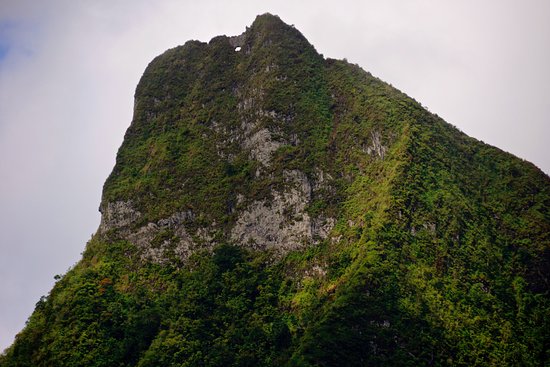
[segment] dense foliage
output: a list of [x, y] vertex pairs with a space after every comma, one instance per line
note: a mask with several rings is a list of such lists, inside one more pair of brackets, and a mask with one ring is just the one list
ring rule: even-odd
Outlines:
[[[117, 163], [104, 188], [102, 207], [115, 200], [132, 200], [143, 215], [136, 227], [187, 209], [199, 214], [191, 226], [214, 228], [216, 247], [199, 249], [184, 262], [176, 257], [158, 263], [143, 260], [137, 247], [114, 233], [98, 234], [88, 243], [82, 260], [60, 279], [48, 296], [42, 298], [13, 345], [0, 358], [0, 366], [404, 366], [437, 365], [462, 366], [545, 365], [549, 363], [550, 178], [531, 164], [463, 134], [396, 89], [345, 61], [324, 60], [298, 31], [270, 15], [263, 15], [247, 30], [243, 49], [237, 53], [226, 37], [216, 37], [207, 44], [193, 41], [164, 53], [149, 65], [137, 89], [134, 119], [117, 156]], [[335, 217], [336, 223], [327, 239], [285, 254], [256, 250], [230, 240], [227, 234], [239, 212], [239, 195], [247, 202], [270, 197], [272, 188], [284, 186], [283, 173], [290, 168], [302, 171], [310, 178], [322, 171], [330, 184], [311, 198], [308, 215]], [[232, 137], [251, 118], [282, 137], [269, 166], [253, 159]], [[160, 240], [175, 236], [167, 231]], [[243, 100], [254, 108], [243, 109]]]

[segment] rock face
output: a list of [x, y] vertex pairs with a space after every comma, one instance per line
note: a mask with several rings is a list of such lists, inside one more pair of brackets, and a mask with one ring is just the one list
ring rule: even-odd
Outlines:
[[[235, 244], [256, 249], [270, 249], [281, 256], [292, 250], [296, 250], [319, 242], [327, 237], [335, 223], [335, 219], [321, 216], [312, 219], [307, 211], [312, 199], [313, 189], [307, 176], [299, 170], [284, 170], [283, 175], [284, 183], [282, 191], [272, 190], [268, 198], [249, 202], [239, 213], [235, 222], [228, 232], [227, 238]], [[142, 260], [162, 263], [167, 259], [175, 255], [182, 260], [186, 260], [195, 248], [211, 248], [216, 245], [211, 236], [205, 235], [209, 230], [200, 227], [191, 236], [188, 232], [193, 226], [195, 215], [192, 211], [178, 212], [157, 221], [138, 226], [142, 215], [134, 206], [131, 201], [108, 202], [102, 214], [101, 223], [98, 230], [99, 236], [114, 233], [119, 237], [129, 241], [140, 249]], [[169, 240], [164, 240], [160, 243], [153, 244], [158, 235], [167, 231], [175, 235]], [[240, 196], [237, 206], [244, 206], [244, 197]], [[201, 246], [194, 242], [193, 237], [198, 238]], [[322, 181], [316, 188], [322, 187]]]
[[[99, 236], [114, 232], [119, 237], [124, 239], [135, 245], [140, 251], [141, 260], [162, 263], [168, 259], [175, 256], [183, 260], [187, 259], [196, 245], [192, 238], [188, 233], [185, 224], [193, 221], [194, 217], [192, 211], [182, 212], [178, 212], [166, 218], [137, 227], [135, 227], [141, 216], [141, 213], [134, 209], [131, 202], [118, 201], [113, 203], [108, 203], [105, 211], [102, 215], [102, 219], [98, 231]], [[159, 235], [166, 233], [167, 231], [173, 235], [168, 239], [163, 239], [158, 242]]]
[[104, 187], [100, 209], [102, 217], [98, 231], [87, 245], [81, 261], [60, 279], [47, 297], [43, 297], [12, 347], [0, 356], [0, 367], [45, 366], [479, 366], [549, 366], [550, 178], [530, 164], [467, 136], [423, 108], [419, 103], [354, 65], [321, 57], [297, 29], [266, 13], [237, 37], [218, 36], [206, 43], [192, 40], [155, 58], [146, 69], [136, 89], [134, 115], [118, 153], [116, 164]]
[[109, 202], [102, 211], [101, 222], [98, 230], [100, 233], [104, 233], [110, 230], [117, 230], [127, 228], [138, 220], [142, 214], [134, 209], [130, 201], [116, 201], [114, 202]]
[[304, 173], [297, 170], [283, 172], [284, 182], [287, 190], [282, 192], [274, 191], [270, 200], [266, 199], [250, 203], [239, 216], [235, 225], [231, 231], [231, 239], [236, 243], [241, 243], [256, 249], [268, 248], [275, 249], [281, 254], [308, 246], [326, 238], [334, 224], [334, 218], [319, 218], [312, 220], [306, 209], [311, 202], [312, 192], [312, 187]]

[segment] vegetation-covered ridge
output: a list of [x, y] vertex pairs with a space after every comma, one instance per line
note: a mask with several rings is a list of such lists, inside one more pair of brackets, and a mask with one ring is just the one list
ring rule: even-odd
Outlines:
[[239, 37], [218, 36], [207, 43], [190, 41], [152, 60], [136, 88], [134, 117], [118, 153], [116, 165], [105, 183], [101, 205], [102, 223], [87, 245], [82, 260], [58, 281], [48, 296], [42, 298], [13, 345], [0, 356], [0, 366], [548, 366], [549, 363], [550, 178], [531, 164], [463, 134], [407, 96], [353, 64], [321, 57], [298, 30], [269, 14], [263, 14]]

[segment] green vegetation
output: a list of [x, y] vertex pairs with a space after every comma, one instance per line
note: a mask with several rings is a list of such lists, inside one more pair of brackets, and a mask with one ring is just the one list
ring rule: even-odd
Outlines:
[[[237, 53], [226, 37], [216, 37], [207, 44], [194, 41], [166, 52], [149, 65], [137, 88], [134, 118], [118, 154], [116, 166], [105, 184], [102, 205], [104, 211], [110, 202], [130, 201], [142, 215], [129, 230], [190, 210], [196, 217], [185, 225], [189, 234], [207, 226], [214, 234], [214, 245], [198, 249], [186, 260], [174, 256], [158, 262], [143, 260], [141, 249], [115, 230], [97, 235], [88, 243], [82, 260], [59, 280], [48, 296], [42, 298], [13, 345], [0, 358], [0, 366], [514, 366], [549, 365], [550, 178], [531, 164], [469, 137], [426, 110], [411, 98], [359, 68], [344, 61], [324, 60], [298, 31], [270, 15], [263, 15], [246, 31], [243, 49]], [[330, 217], [336, 222], [328, 238], [295, 251], [256, 250], [232, 241], [229, 232], [248, 202], [271, 199], [274, 189], [285, 190], [287, 170], [301, 170], [313, 183], [322, 171], [325, 185], [313, 193], [305, 212], [313, 218]], [[264, 128], [278, 144], [268, 165], [253, 158], [240, 140]], [[170, 230], [159, 231], [149, 245], [160, 246], [177, 236]]]

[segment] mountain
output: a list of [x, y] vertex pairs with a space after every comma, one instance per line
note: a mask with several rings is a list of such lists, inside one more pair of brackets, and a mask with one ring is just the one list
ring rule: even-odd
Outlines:
[[155, 58], [146, 69], [136, 89], [134, 115], [118, 153], [114, 169], [104, 185], [99, 229], [87, 244], [81, 260], [58, 281], [47, 297], [40, 299], [26, 326], [0, 358], [0, 366], [411, 366], [435, 365], [462, 366], [549, 365], [550, 178], [535, 166], [466, 135], [422, 107], [419, 103], [355, 65], [321, 56], [299, 31], [272, 15], [264, 13], [240, 37], [217, 36], [207, 43], [190, 41]]

